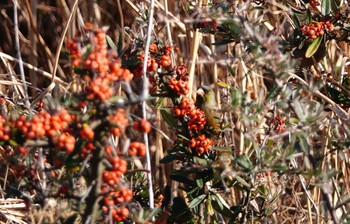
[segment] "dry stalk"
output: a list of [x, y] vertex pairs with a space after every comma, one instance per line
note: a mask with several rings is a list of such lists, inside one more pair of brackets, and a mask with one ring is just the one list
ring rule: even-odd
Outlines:
[[[147, 64], [149, 56], [149, 49], [151, 41], [151, 37], [153, 28], [154, 3], [154, 0], [151, 0], [150, 2], [148, 19], [149, 18], [147, 29], [145, 48], [144, 52], [143, 73], [143, 79], [142, 102], [142, 110], [143, 118], [147, 120], [146, 102], [145, 98], [146, 99], [148, 98], [149, 94], [149, 81], [147, 75]], [[154, 192], [153, 190], [152, 171], [151, 165], [150, 150], [148, 138], [148, 134], [144, 132], [144, 135], [143, 135], [146, 148], [146, 168], [148, 171], [147, 175], [149, 191], [149, 205], [152, 210], [154, 207]]]

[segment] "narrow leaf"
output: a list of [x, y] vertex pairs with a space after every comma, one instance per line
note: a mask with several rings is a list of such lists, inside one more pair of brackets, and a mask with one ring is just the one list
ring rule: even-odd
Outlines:
[[319, 36], [321, 37], [316, 38], [310, 45], [307, 49], [305, 56], [307, 58], [309, 58], [313, 56], [317, 51], [323, 39], [323, 36]]
[[176, 126], [177, 124], [177, 123], [173, 116], [165, 110], [161, 110], [160, 112], [162, 116], [162, 117], [167, 124], [172, 128]]
[[332, 0], [322, 0], [321, 3], [321, 12], [323, 16], [326, 16], [330, 14], [331, 10], [331, 8]]
[[118, 52], [118, 48], [117, 47], [113, 41], [110, 36], [106, 35], [107, 42], [110, 47], [114, 50]]
[[151, 220], [151, 218], [156, 216], [161, 210], [161, 207], [156, 207], [156, 209], [155, 207], [146, 219], [146, 221]]
[[160, 163], [168, 163], [173, 161], [177, 159], [177, 156], [174, 154], [170, 154], [168, 155], [167, 155], [160, 160]]
[[226, 147], [214, 146], [216, 147], [212, 147], [212, 150], [224, 152], [232, 152], [232, 147]]
[[216, 195], [214, 195], [212, 199], [212, 205], [215, 210], [225, 216], [231, 218], [235, 217], [234, 216], [233, 212], [230, 209], [226, 202], [223, 201], [221, 197], [220, 198]]
[[236, 181], [238, 181], [243, 185], [249, 188], [251, 187], [244, 179], [239, 176], [234, 177], [238, 180]]
[[199, 196], [198, 197], [191, 201], [191, 202], [188, 207], [191, 208], [193, 208], [200, 204], [200, 203], [208, 196], [204, 194]]

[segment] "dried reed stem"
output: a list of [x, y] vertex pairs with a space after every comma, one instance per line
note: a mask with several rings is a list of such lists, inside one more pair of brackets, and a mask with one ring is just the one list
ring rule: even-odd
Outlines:
[[[154, 0], [151, 0], [150, 2], [148, 20], [149, 18], [148, 24], [146, 40], [145, 48], [144, 52], [143, 73], [143, 80], [142, 103], [142, 110], [143, 118], [147, 120], [147, 114], [146, 107], [147, 107], [145, 98], [146, 99], [147, 99], [149, 95], [149, 81], [147, 75], [147, 64], [149, 56], [149, 49], [151, 41], [151, 36], [153, 28], [153, 24], [154, 4]], [[147, 177], [149, 186], [149, 205], [152, 210], [154, 207], [154, 195], [153, 188], [152, 173], [151, 162], [149, 144], [148, 138], [148, 134], [146, 133], [145, 132], [143, 136], [144, 138], [146, 149], [146, 169], [150, 171], [147, 173]]]

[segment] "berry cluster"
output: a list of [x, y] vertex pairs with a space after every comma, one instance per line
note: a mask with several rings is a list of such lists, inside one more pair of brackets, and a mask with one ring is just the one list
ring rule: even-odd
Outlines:
[[149, 123], [146, 119], [142, 119], [139, 121], [134, 121], [133, 127], [134, 129], [139, 131], [143, 133], [149, 133], [151, 130], [151, 126], [150, 121]]
[[94, 130], [88, 125], [86, 124], [84, 124], [82, 129], [81, 129], [79, 133], [82, 140], [87, 140], [87, 141], [83, 147], [82, 147], [81, 151], [83, 158], [85, 158], [87, 154], [93, 150], [95, 148], [93, 143], [92, 142], [95, 136]]
[[189, 87], [188, 83], [189, 79], [186, 65], [182, 65], [174, 68], [175, 72], [176, 75], [171, 77], [168, 81], [167, 85], [167, 90], [170, 94], [174, 94], [178, 96], [185, 95], [187, 95], [189, 92]]
[[[69, 134], [68, 129], [68, 124], [74, 120], [74, 116], [70, 115], [67, 110], [63, 109], [57, 112], [56, 114], [52, 115], [44, 111], [42, 111], [37, 114], [33, 116], [31, 120], [27, 120], [24, 116], [20, 116], [17, 120], [13, 122], [15, 127], [28, 139], [36, 139], [45, 137], [49, 137], [54, 144], [60, 149], [69, 153], [73, 152], [75, 145], [76, 140], [73, 136]], [[6, 128], [3, 130], [6, 131]]]
[[126, 188], [117, 189], [111, 188], [105, 185], [104, 184], [101, 188], [102, 194], [104, 194], [102, 211], [107, 215], [111, 215], [113, 220], [117, 222], [119, 222], [125, 219], [129, 216], [129, 209], [125, 207], [126, 206], [124, 205], [132, 200], [132, 192], [130, 189]]
[[169, 84], [168, 86], [169, 90], [173, 92], [179, 96], [182, 95], [187, 95], [189, 92], [188, 80], [189, 80], [188, 76], [181, 76], [180, 79], [174, 78], [169, 79]]
[[106, 73], [108, 72], [109, 66], [109, 61], [107, 57], [107, 52], [106, 35], [102, 29], [97, 29], [94, 34], [94, 48], [93, 52], [90, 53], [84, 63], [85, 68], [90, 70], [94, 70], [101, 74]]
[[75, 140], [74, 136], [70, 135], [69, 133], [65, 132], [66, 133], [61, 133], [57, 139], [56, 144], [57, 147], [63, 151], [67, 152], [68, 153], [72, 153], [74, 151], [75, 145], [76, 140]]
[[182, 97], [180, 104], [175, 106], [173, 108], [175, 116], [179, 117], [183, 117], [187, 122], [188, 129], [192, 131], [197, 132], [203, 130], [206, 123], [206, 118], [204, 112], [200, 109], [195, 106], [194, 101], [193, 99], [184, 97], [183, 99]]
[[128, 154], [131, 156], [135, 156], [144, 157], [146, 154], [146, 147], [144, 143], [140, 142], [131, 142], [128, 150]]
[[[154, 43], [150, 45], [150, 54], [147, 63], [147, 71], [150, 72], [156, 73], [157, 69], [158, 70], [159, 66], [165, 67], [169, 67], [171, 64], [170, 52], [173, 50], [171, 46], [167, 45], [161, 48], [159, 48], [157, 44]], [[141, 51], [135, 58], [138, 62], [137, 66], [132, 69], [133, 74], [137, 76], [142, 76], [143, 64], [144, 59], [144, 55]], [[128, 60], [132, 60], [131, 56]]]
[[199, 155], [210, 151], [213, 143], [211, 139], [207, 136], [210, 132], [207, 127], [208, 125], [207, 118], [204, 111], [195, 105], [195, 101], [191, 98], [184, 96], [187, 95], [189, 90], [188, 81], [188, 76], [186, 66], [179, 66], [174, 69], [176, 73], [176, 78], [173, 77], [169, 79], [165, 86], [168, 91], [171, 90], [176, 94], [170, 94], [171, 97], [174, 97], [173, 102], [174, 102], [173, 111], [174, 116], [177, 118], [180, 124], [181, 128], [179, 128], [181, 135], [186, 136], [189, 140], [185, 140], [182, 138], [175, 140], [175, 147], [183, 145], [184, 142], [193, 152]]
[[[147, 63], [147, 71], [150, 72], [156, 72], [158, 69], [159, 65], [154, 58], [150, 57], [149, 56]], [[142, 76], [143, 63], [144, 59], [144, 54], [137, 56], [137, 58], [140, 62], [138, 66], [139, 67], [134, 70], [133, 69], [133, 73], [138, 76]]]
[[0, 141], [6, 141], [10, 140], [10, 138], [11, 132], [10, 134], [11, 129], [10, 125], [12, 124], [7, 123], [5, 119], [0, 115]]
[[73, 67], [78, 67], [81, 63], [81, 46], [79, 41], [75, 40], [76, 41], [71, 40], [67, 40], [66, 47], [67, 49], [70, 53], [71, 57], [71, 63]]
[[109, 159], [109, 163], [110, 161], [112, 167], [111, 170], [107, 170], [103, 171], [102, 178], [103, 182], [109, 185], [109, 186], [113, 186], [119, 183], [119, 180], [122, 175], [126, 172], [127, 168], [127, 163], [124, 159], [117, 157], [112, 157]]
[[84, 139], [89, 140], [93, 140], [94, 136], [94, 132], [92, 128], [88, 125], [87, 124], [81, 129], [80, 134], [81, 138]]
[[212, 144], [212, 140], [208, 138], [203, 134], [202, 134], [198, 136], [196, 140], [196, 138], [192, 138], [189, 142], [189, 147], [194, 150], [199, 154], [202, 154], [211, 150]]
[[285, 131], [286, 129], [285, 120], [280, 116], [278, 115], [276, 116], [269, 121], [268, 123], [271, 129], [273, 130], [277, 133], [281, 133]]
[[89, 142], [84, 146], [83, 146], [81, 150], [82, 156], [84, 158], [86, 158], [86, 155], [93, 150], [94, 150], [95, 147], [94, 147], [93, 143]]
[[114, 89], [110, 88], [110, 82], [108, 79], [104, 79], [100, 77], [95, 77], [91, 82], [89, 88], [88, 86], [87, 94], [87, 98], [92, 100], [93, 99], [97, 99], [103, 102], [107, 100], [113, 96], [113, 90]]
[[329, 31], [333, 29], [333, 24], [328, 21], [325, 22], [321, 21], [322, 22], [312, 23], [305, 25], [300, 28], [304, 35], [310, 38], [311, 39], [315, 39], [320, 36], [324, 35], [326, 31]]
[[[133, 79], [133, 74], [127, 69], [121, 68], [121, 62], [117, 58], [116, 52], [111, 52], [110, 56], [107, 48], [106, 37], [105, 32], [101, 29], [97, 29], [93, 33], [93, 51], [87, 55], [86, 59], [83, 61], [81, 54], [76, 53], [76, 46], [79, 46], [78, 41], [73, 42], [72, 40], [67, 40], [67, 47], [70, 51], [74, 59], [73, 64], [73, 67], [76, 67], [80, 65], [82, 60], [85, 70], [86, 68], [91, 75], [95, 77], [91, 78], [87, 75], [85, 79], [89, 84], [87, 91], [87, 98], [91, 100], [96, 99], [100, 101], [105, 101], [109, 99], [113, 96], [114, 92], [111, 86], [115, 81], [123, 80], [128, 82]], [[90, 28], [89, 31], [93, 32]]]
[[170, 55], [173, 50], [173, 47], [168, 45], [167, 45], [163, 47], [161, 52], [160, 55], [161, 55], [159, 59], [157, 61], [159, 64], [160, 65], [164, 67], [168, 67], [172, 64], [171, 63]]
[[74, 116], [70, 115], [67, 110], [63, 109], [57, 112], [56, 114], [52, 115], [44, 111], [42, 111], [37, 114], [33, 116], [31, 120], [27, 120], [24, 116], [20, 116], [15, 123], [15, 127], [18, 128], [27, 139], [31, 139], [40, 138], [46, 136], [53, 138], [61, 131], [65, 131], [68, 127], [68, 124], [74, 120]]
[[129, 189], [122, 186], [120, 179], [127, 169], [127, 161], [119, 157], [112, 156], [110, 145], [106, 150], [107, 154], [109, 157], [108, 161], [112, 167], [110, 169], [103, 171], [102, 175], [102, 179], [103, 183], [101, 186], [101, 192], [104, 196], [103, 201], [103, 205], [102, 209], [105, 215], [111, 214], [113, 220], [119, 222], [127, 218], [129, 214], [129, 210], [124, 205], [132, 200], [132, 191]]
[[115, 113], [108, 116], [108, 119], [111, 125], [110, 129], [109, 127], [109, 132], [114, 136], [119, 137], [124, 131], [126, 127], [129, 123], [125, 109], [121, 108], [119, 108]]

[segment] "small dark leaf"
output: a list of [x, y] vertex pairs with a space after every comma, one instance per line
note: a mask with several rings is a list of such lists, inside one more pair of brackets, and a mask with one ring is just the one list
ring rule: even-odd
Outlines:
[[68, 218], [64, 221], [64, 224], [71, 224], [75, 223], [76, 217], [77, 219], [77, 214], [74, 214]]
[[297, 16], [297, 15], [294, 14], [293, 17], [294, 22], [298, 30], [299, 30], [301, 26], [300, 27], [300, 22]]
[[164, 208], [167, 208], [169, 206], [171, 199], [171, 190], [169, 186], [167, 185], [166, 184], [164, 191], [164, 199], [162, 201], [162, 206], [160, 207]]
[[183, 176], [175, 175], [170, 175], [170, 179], [171, 179], [178, 182], [190, 185], [193, 185], [194, 184], [193, 181]]
[[344, 107], [349, 108], [350, 106], [350, 97], [349, 97], [345, 95], [341, 92], [334, 88], [329, 85], [327, 85], [327, 89], [331, 97], [331, 98], [334, 102], [338, 104], [342, 104]]
[[307, 19], [308, 23], [311, 23], [312, 21], [312, 17], [310, 9], [308, 9], [307, 12]]
[[160, 160], [160, 163], [168, 163], [173, 161], [177, 159], [177, 158], [176, 154], [169, 154], [167, 155]]
[[167, 124], [172, 128], [176, 127], [177, 126], [177, 122], [172, 115], [165, 110], [160, 110], [162, 117]]
[[224, 39], [224, 40], [213, 43], [211, 44], [215, 46], [225, 45], [231, 43], [232, 43], [236, 40], [232, 39]]
[[168, 221], [172, 221], [176, 223], [186, 223], [187, 221], [192, 220], [193, 215], [192, 214], [189, 209], [186, 203], [183, 198], [179, 197], [175, 197], [173, 200], [173, 204], [171, 208], [171, 216], [170, 216]]

